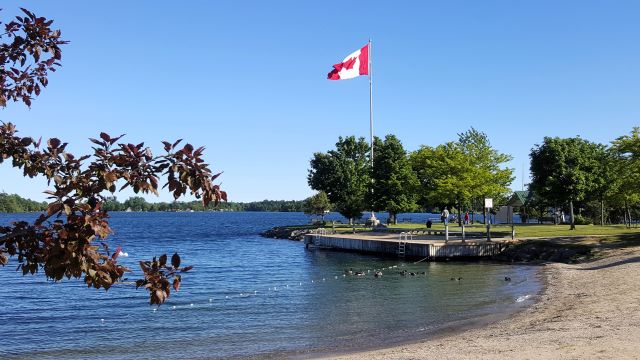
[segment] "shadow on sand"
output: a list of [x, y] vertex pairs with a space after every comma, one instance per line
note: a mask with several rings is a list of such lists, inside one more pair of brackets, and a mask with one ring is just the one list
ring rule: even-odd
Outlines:
[[576, 270], [597, 270], [602, 269], [609, 268], [626, 264], [632, 263], [636, 263], [640, 262], [640, 257], [635, 257], [627, 259], [626, 259], [614, 262], [607, 264], [597, 266], [589, 267], [578, 269]]

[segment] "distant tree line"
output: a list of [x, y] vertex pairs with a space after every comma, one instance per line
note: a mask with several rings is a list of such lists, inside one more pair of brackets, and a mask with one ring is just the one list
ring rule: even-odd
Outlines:
[[154, 203], [148, 202], [142, 197], [131, 197], [123, 202], [118, 201], [115, 197], [110, 197], [104, 206], [107, 211], [191, 211], [210, 211], [214, 210], [221, 211], [261, 211], [284, 212], [303, 212], [303, 201], [289, 200], [266, 200], [255, 202], [221, 202], [216, 205], [210, 204], [205, 207], [200, 201], [182, 202], [160, 202]]
[[[253, 211], [258, 212], [262, 211], [271, 212], [304, 212], [304, 208], [305, 200], [265, 200], [254, 202], [222, 202], [217, 205], [211, 204], [204, 207], [201, 201], [181, 202], [147, 202], [143, 197], [135, 196], [129, 198], [123, 202], [118, 201], [116, 197], [107, 197], [107, 201], [103, 205], [104, 211], [125, 211], [129, 209], [132, 211], [205, 211]], [[23, 198], [17, 195], [9, 195], [4, 193], [0, 193], [0, 213], [7, 213], [45, 211], [48, 205], [47, 202], [38, 202]]]
[[43, 211], [47, 209], [48, 203], [44, 202], [38, 202], [23, 198], [15, 194], [10, 195], [5, 193], [0, 193], [0, 213], [9, 213], [26, 212]]

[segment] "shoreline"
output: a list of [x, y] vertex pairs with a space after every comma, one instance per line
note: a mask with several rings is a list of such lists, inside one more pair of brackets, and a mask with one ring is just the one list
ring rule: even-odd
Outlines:
[[542, 288], [533, 304], [502, 319], [487, 322], [477, 321], [447, 329], [443, 329], [422, 340], [359, 352], [310, 354], [309, 359], [340, 360], [373, 359], [475, 359], [480, 358], [503, 359], [542, 359], [627, 358], [631, 359], [640, 357], [640, 344], [636, 342], [640, 334], [640, 277], [633, 275], [640, 274], [640, 246], [603, 251], [603, 257], [594, 261], [577, 264], [554, 263], [545, 265], [541, 272]]

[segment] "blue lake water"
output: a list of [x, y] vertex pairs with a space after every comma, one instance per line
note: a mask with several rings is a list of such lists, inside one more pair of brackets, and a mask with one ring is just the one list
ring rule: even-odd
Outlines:
[[[277, 225], [308, 223], [308, 217], [301, 213], [197, 213], [112, 213], [111, 225], [115, 232], [109, 243], [122, 246], [129, 255], [118, 260], [134, 271], [128, 276], [132, 281], [139, 277], [137, 262], [164, 253], [180, 252], [183, 265], [193, 265], [195, 269], [184, 275], [182, 289], [159, 308], [149, 306], [146, 292], [129, 285], [118, 285], [108, 291], [88, 289], [79, 279], [53, 283], [41, 276], [23, 276], [15, 270], [15, 260], [0, 270], [2, 285], [0, 292], [0, 359], [73, 359], [188, 358], [193, 359], [278, 358], [330, 351], [350, 351], [426, 337], [443, 327], [486, 316], [512, 312], [530, 303], [541, 287], [536, 267], [488, 263], [423, 262], [416, 264], [406, 260], [320, 250], [306, 250], [301, 242], [261, 238], [257, 233]], [[372, 272], [363, 277], [343, 276], [344, 269], [367, 270], [388, 267], [381, 278], [373, 278]], [[0, 214], [0, 225], [16, 219], [34, 219], [34, 214]], [[426, 271], [427, 275], [404, 277], [398, 273], [404, 269], [415, 272]], [[416, 222], [428, 215], [405, 214]], [[504, 276], [511, 276], [512, 282], [504, 282]], [[452, 277], [461, 277], [462, 281], [450, 281]]]

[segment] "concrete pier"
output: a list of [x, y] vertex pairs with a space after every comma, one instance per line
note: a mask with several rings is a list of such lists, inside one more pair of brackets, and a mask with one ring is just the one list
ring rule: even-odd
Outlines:
[[508, 241], [504, 239], [499, 239], [489, 242], [483, 240], [477, 241], [450, 241], [446, 242], [440, 239], [416, 238], [394, 234], [365, 233], [351, 234], [320, 234], [306, 234], [304, 239], [305, 245], [319, 248], [359, 252], [373, 254], [410, 257], [415, 258], [429, 258], [433, 259], [487, 257], [499, 254], [508, 246]]

